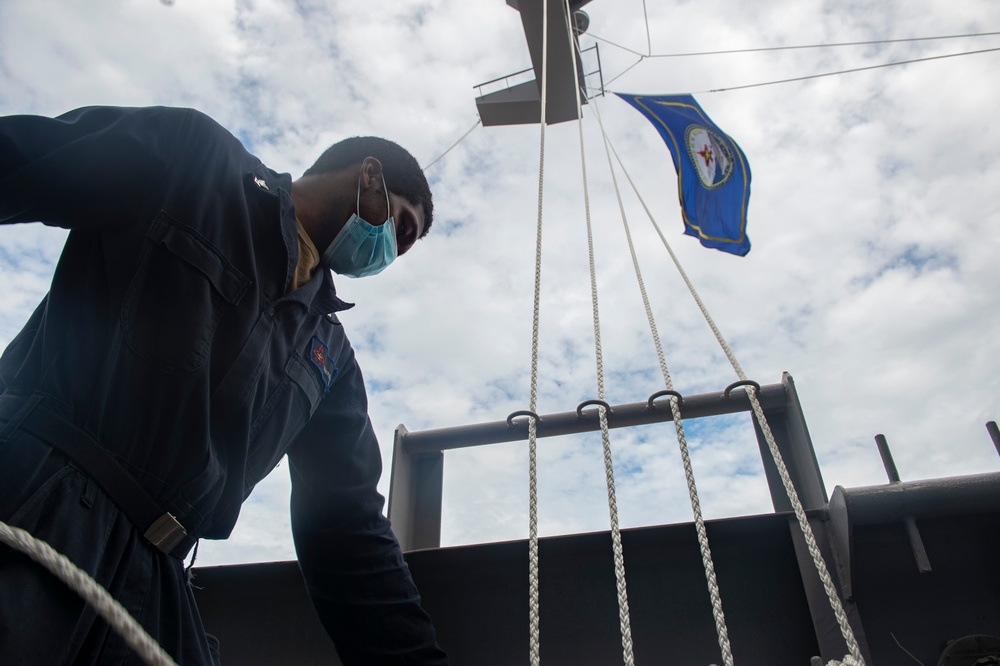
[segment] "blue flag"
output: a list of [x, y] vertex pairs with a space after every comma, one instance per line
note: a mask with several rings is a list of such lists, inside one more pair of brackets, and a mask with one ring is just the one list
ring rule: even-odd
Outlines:
[[677, 174], [679, 194], [686, 234], [697, 237], [704, 246], [743, 256], [750, 251], [750, 242], [746, 232], [746, 218], [750, 189], [750, 171], [745, 155], [736, 143], [712, 122], [691, 95], [655, 96], [616, 93], [650, 120], [661, 134], [671, 153]]

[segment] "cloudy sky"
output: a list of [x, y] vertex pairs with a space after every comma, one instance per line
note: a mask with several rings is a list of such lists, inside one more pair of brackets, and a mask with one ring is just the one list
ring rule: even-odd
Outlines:
[[[986, 53], [791, 83], [717, 92], [709, 91], [899, 61], [1000, 47], [1000, 36], [643, 60], [635, 53], [664, 54], [967, 34], [1000, 30], [1000, 5], [991, 0], [775, 0], [764, 4], [721, 0], [648, 2], [648, 40], [642, 0], [594, 0], [586, 47], [598, 38], [609, 90], [647, 94], [694, 93], [708, 114], [743, 147], [754, 175], [748, 225], [754, 249], [743, 259], [703, 248], [682, 229], [670, 156], [653, 127], [625, 103], [611, 96], [597, 100], [611, 140], [750, 378], [775, 384], [787, 370], [796, 381], [828, 489], [885, 481], [872, 436], [886, 433], [904, 480], [971, 473], [1000, 467], [983, 423], [1000, 417], [1000, 205], [999, 52]], [[367, 4], [313, 0], [107, 0], [4, 0], [0, 5], [0, 114], [55, 114], [88, 104], [194, 106], [217, 118], [272, 168], [298, 176], [325, 146], [348, 135], [377, 134], [396, 139], [427, 165], [476, 123], [475, 84], [531, 66], [518, 15], [501, 0], [404, 0]], [[371, 413], [389, 470], [393, 429], [402, 422], [410, 431], [497, 420], [528, 404], [539, 142], [538, 125], [477, 129], [428, 172], [437, 203], [434, 230], [415, 250], [377, 278], [337, 281], [340, 295], [359, 304], [343, 316], [369, 384]], [[578, 125], [566, 122], [547, 128], [538, 411], [563, 413], [597, 394]], [[607, 400], [613, 404], [640, 401], [663, 386], [628, 252], [596, 118], [589, 107], [582, 120], [597, 266]], [[519, 442], [446, 454], [443, 540], [447, 545], [526, 537], [528, 528], [526, 446]], [[683, 394], [719, 391], [736, 378], [633, 194], [624, 192], [626, 210], [674, 383]], [[688, 422], [688, 433], [706, 517], [716, 518], [771, 510], [748, 415]], [[668, 425], [612, 431], [623, 527], [691, 520], [673, 428]], [[599, 436], [557, 438], [540, 442], [540, 523], [543, 536], [608, 528]], [[35, 225], [0, 228], [0, 346], [6, 346], [47, 288], [65, 233]], [[288, 478], [284, 464], [254, 492], [230, 541], [203, 544], [198, 562], [208, 564], [293, 558], [287, 515]]]

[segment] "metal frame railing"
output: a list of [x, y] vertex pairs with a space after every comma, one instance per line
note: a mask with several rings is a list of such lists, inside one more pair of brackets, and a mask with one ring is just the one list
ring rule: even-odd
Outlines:
[[[388, 509], [395, 533], [404, 551], [440, 547], [444, 451], [488, 444], [528, 440], [528, 419], [523, 412], [516, 412], [502, 421], [413, 432], [400, 425], [395, 431]], [[826, 491], [791, 376], [785, 373], [780, 384], [760, 386], [757, 396], [806, 510], [821, 509], [827, 502]], [[672, 411], [665, 391], [652, 394], [646, 402], [610, 406], [607, 418], [609, 429], [673, 421]], [[684, 419], [752, 411], [745, 390], [731, 388], [721, 392], [681, 397], [680, 408]], [[600, 427], [597, 408], [590, 407], [595, 401], [585, 401], [575, 411], [538, 416], [537, 438], [597, 431]], [[791, 507], [759, 426], [753, 422], [775, 512], [791, 511]]]
[[[594, 50], [597, 61], [597, 68], [589, 72], [584, 72], [581, 84], [581, 88], [584, 92], [586, 100], [592, 99], [599, 95], [604, 97], [604, 83], [599, 51], [598, 44], [596, 43], [590, 47], [580, 50], [581, 57], [580, 62], [583, 63], [583, 54]], [[510, 80], [516, 77], [533, 71], [533, 68], [529, 67], [507, 75], [501, 76], [491, 80], [473, 86], [476, 91], [478, 97], [508, 89], [511, 87]], [[592, 75], [598, 75], [600, 82], [600, 86], [596, 89], [598, 92], [589, 95], [586, 82]], [[490, 85], [502, 81], [506, 84], [502, 87], [484, 94], [483, 88]]]

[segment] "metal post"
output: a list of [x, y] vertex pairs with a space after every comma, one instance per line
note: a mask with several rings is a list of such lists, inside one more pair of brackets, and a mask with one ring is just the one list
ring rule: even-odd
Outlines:
[[[932, 569], [923, 541], [913, 515], [902, 518], [919, 573], [930, 573]], [[883, 434], [876, 434], [875, 439], [890, 485], [902, 483], [886, 438]]]
[[[792, 377], [784, 372], [781, 385], [784, 398], [780, 405], [762, 405], [771, 430], [800, 500], [807, 511], [821, 508], [827, 504], [827, 494]], [[754, 425], [766, 478], [769, 486], [773, 506], [776, 512], [792, 512], [792, 507], [779, 475], [760, 425], [754, 420]]]
[[404, 552], [425, 548], [435, 548], [440, 546], [442, 493], [443, 487], [443, 453], [439, 451], [415, 454], [407, 450], [405, 440], [408, 430], [400, 423], [395, 432], [388, 507], [388, 516], [393, 525], [393, 530]]
[[900, 477], [886, 439], [883, 434], [876, 434], [875, 439], [883, 465], [890, 483], [900, 483]]
[[995, 421], [991, 421], [986, 423], [986, 427], [997, 450], [1000, 455], [1000, 429]]

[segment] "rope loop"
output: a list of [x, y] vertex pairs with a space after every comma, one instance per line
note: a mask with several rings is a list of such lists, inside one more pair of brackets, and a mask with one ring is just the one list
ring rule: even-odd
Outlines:
[[581, 418], [585, 417], [583, 411], [586, 406], [597, 405], [605, 408], [605, 415], [611, 415], [613, 411], [609, 403], [600, 399], [591, 399], [580, 403], [576, 409], [577, 416]]
[[109, 592], [84, 571], [50, 545], [20, 528], [12, 526], [0, 521], [0, 542], [29, 557], [42, 566], [68, 586], [78, 595], [125, 640], [126, 644], [149, 666], [177, 666], [172, 658]]
[[535, 412], [530, 410], [520, 410], [513, 412], [508, 416], [506, 420], [508, 427], [512, 428], [516, 427], [513, 421], [514, 418], [524, 416], [534, 419], [536, 424], [542, 421], [541, 417]]
[[[683, 396], [677, 391], [667, 389], [669, 390], [662, 390], [654, 393], [647, 399], [646, 410], [652, 410], [656, 409], [655, 401], [659, 398], [667, 396], [672, 396], [676, 398], [678, 407], [679, 409], [683, 404]], [[672, 409], [672, 401], [671, 404], [671, 411]]]
[[727, 400], [731, 398], [731, 391], [741, 386], [752, 386], [758, 395], [761, 389], [760, 384], [752, 380], [740, 380], [729, 385], [724, 392], [724, 396]]

